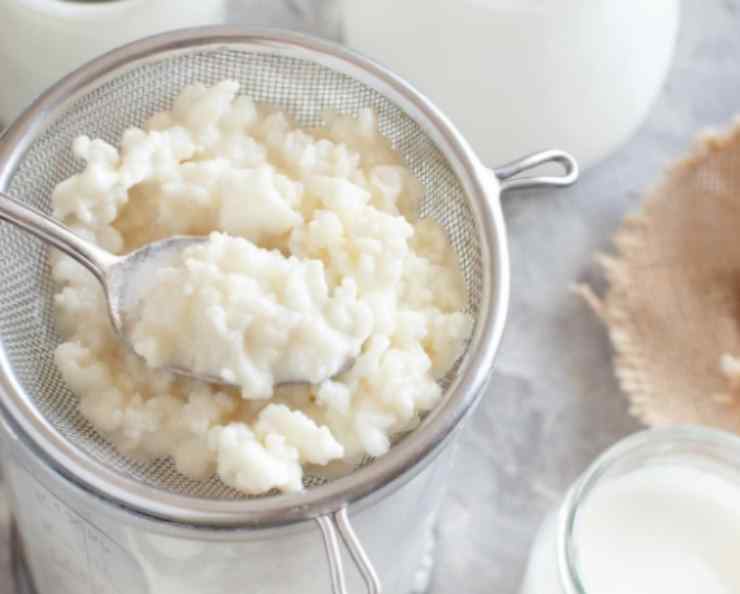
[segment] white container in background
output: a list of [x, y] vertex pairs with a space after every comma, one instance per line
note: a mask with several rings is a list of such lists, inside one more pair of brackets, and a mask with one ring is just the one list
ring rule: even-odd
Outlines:
[[736, 557], [740, 538], [740, 438], [708, 429], [687, 427], [643, 432], [625, 440], [600, 457], [569, 492], [560, 508], [549, 515], [535, 540], [521, 594], [737, 594], [740, 590], [740, 565]]
[[9, 123], [41, 92], [60, 78], [85, 62], [109, 50], [139, 38], [172, 29], [203, 25], [224, 23], [226, 14], [226, 0], [86, 0], [82, 1], [62, 0], [0, 0], [0, 123]]
[[602, 158], [626, 140], [643, 121], [667, 74], [675, 43], [679, 20], [679, 0], [342, 0], [346, 44], [380, 61], [417, 86], [449, 115], [486, 163], [499, 163], [510, 156], [551, 146], [560, 147], [573, 153], [583, 168]]

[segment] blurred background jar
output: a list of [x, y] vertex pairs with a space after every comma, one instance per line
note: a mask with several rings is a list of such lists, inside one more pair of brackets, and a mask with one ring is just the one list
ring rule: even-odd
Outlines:
[[342, 0], [345, 43], [387, 65], [416, 86], [446, 112], [486, 163], [500, 163], [509, 156], [556, 145], [572, 152], [584, 168], [604, 157], [628, 139], [646, 116], [663, 83], [671, 61], [679, 22], [679, 0], [423, 0]]
[[76, 67], [104, 52], [138, 38], [177, 28], [224, 23], [226, 16], [226, 0], [0, 0], [0, 95], [0, 122], [9, 123], [43, 90]]
[[697, 426], [674, 427], [642, 431], [620, 441], [599, 457], [574, 484], [558, 507], [547, 516], [533, 543], [528, 565], [520, 594], [727, 594], [740, 592], [740, 569], [735, 552], [740, 538], [740, 440], [737, 435]]
[[340, 41], [341, 25], [340, 0], [229, 0], [228, 9], [230, 22], [247, 26], [274, 27], [307, 33], [334, 41]]

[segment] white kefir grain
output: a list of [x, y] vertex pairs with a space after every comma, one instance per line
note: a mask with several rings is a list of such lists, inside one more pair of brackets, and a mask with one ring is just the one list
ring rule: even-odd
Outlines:
[[[471, 318], [461, 312], [467, 299], [453, 252], [442, 229], [433, 221], [415, 219], [422, 188], [387, 141], [377, 133], [374, 114], [366, 109], [356, 117], [327, 115], [325, 129], [299, 129], [289, 117], [238, 95], [238, 83], [227, 80], [209, 88], [198, 84], [185, 88], [170, 111], [154, 115], [143, 129], [132, 128], [123, 135], [120, 148], [81, 136], [74, 142], [74, 154], [86, 163], [82, 172], [59, 184], [53, 195], [54, 215], [81, 235], [118, 254], [125, 253], [148, 242], [176, 234], [211, 235], [207, 242], [185, 250], [180, 261], [162, 269], [141, 309], [133, 337], [138, 356], [126, 350], [110, 326], [103, 294], [95, 278], [66, 256], [55, 256], [53, 273], [60, 287], [56, 297], [59, 330], [65, 339], [55, 354], [59, 369], [80, 400], [81, 413], [125, 454], [145, 459], [172, 455], [180, 472], [198, 479], [217, 473], [224, 482], [248, 494], [301, 490], [304, 466], [323, 466], [334, 460], [386, 453], [395, 434], [413, 428], [420, 414], [434, 407], [442, 394], [438, 383], [458, 357], [471, 330]], [[201, 383], [153, 368], [171, 363], [215, 373], [240, 388]], [[330, 380], [320, 381], [340, 371], [348, 359], [355, 365]], [[279, 384], [304, 377], [314, 385]]]

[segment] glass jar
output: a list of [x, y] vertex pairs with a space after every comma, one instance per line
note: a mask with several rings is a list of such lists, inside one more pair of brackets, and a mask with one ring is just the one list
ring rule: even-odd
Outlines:
[[521, 594], [620, 594], [627, 592], [646, 594], [660, 593], [725, 594], [740, 591], [740, 574], [733, 551], [740, 539], [740, 439], [733, 435], [700, 427], [683, 427], [646, 431], [627, 438], [599, 457], [569, 491], [561, 505], [547, 516], [533, 544]]
[[203, 25], [224, 23], [226, 16], [226, 0], [200, 0], [188, 3], [185, 10], [182, 0], [0, 0], [0, 78], [2, 85], [0, 96], [0, 123], [8, 124], [42, 91], [63, 76], [87, 61], [109, 50], [139, 38], [172, 29]]
[[[121, 507], [95, 493], [80, 488], [43, 460], [0, 416], [0, 448], [14, 525], [14, 573], [22, 594], [191, 594], [221, 594], [229, 592], [284, 594], [326, 594], [332, 591], [322, 536], [314, 521], [265, 529], [209, 527], [162, 521]], [[447, 484], [454, 448], [451, 443], [415, 477], [397, 490], [392, 489], [350, 508], [351, 521], [388, 592], [406, 594], [424, 590], [429, 579], [435, 517]], [[362, 578], [346, 559], [348, 592], [366, 592]]]
[[572, 153], [584, 168], [609, 154], [636, 130], [659, 92], [671, 62], [679, 21], [679, 0], [669, 0], [483, 0], [342, 0], [346, 44], [384, 63], [428, 95], [453, 120], [486, 163], [500, 162], [510, 156], [556, 145]]

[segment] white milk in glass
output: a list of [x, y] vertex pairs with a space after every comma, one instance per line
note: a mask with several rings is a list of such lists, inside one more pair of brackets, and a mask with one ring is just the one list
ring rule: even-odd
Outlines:
[[[719, 445], [720, 454], [708, 456], [702, 444], [703, 434], [689, 442], [685, 434], [678, 433], [677, 443], [690, 446], [675, 454], [664, 452], [672, 447], [670, 432], [657, 432], [658, 442], [646, 446], [655, 448], [658, 460], [648, 455], [613, 477], [607, 468], [604, 476], [595, 480], [579, 498], [571, 494], [562, 507], [547, 518], [534, 544], [522, 594], [676, 594], [740, 594], [740, 565], [737, 554], [740, 543], [740, 473], [737, 438], [721, 436], [716, 442], [713, 432], [708, 432], [711, 446]], [[569, 534], [566, 527], [570, 517], [572, 528]], [[729, 461], [721, 460], [723, 448]]]
[[598, 160], [625, 141], [644, 119], [666, 76], [674, 48], [679, 18], [679, 0], [343, 0], [344, 28], [347, 44], [389, 66], [424, 92], [450, 117], [488, 165], [495, 165], [515, 155], [553, 146], [568, 150], [585, 166]]

